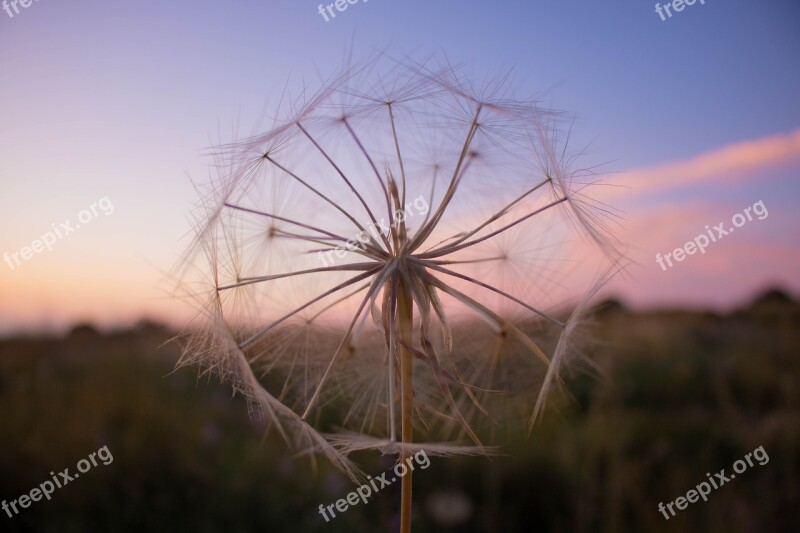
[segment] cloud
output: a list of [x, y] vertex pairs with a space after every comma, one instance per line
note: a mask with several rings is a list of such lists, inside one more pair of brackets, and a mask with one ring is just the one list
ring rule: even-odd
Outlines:
[[766, 170], [783, 167], [800, 162], [800, 128], [792, 132], [733, 144], [708, 152], [687, 160], [622, 173], [613, 180], [615, 190], [625, 196], [631, 195], [638, 196], [704, 183], [724, 182], [729, 185], [733, 179], [745, 180], [756, 173]]

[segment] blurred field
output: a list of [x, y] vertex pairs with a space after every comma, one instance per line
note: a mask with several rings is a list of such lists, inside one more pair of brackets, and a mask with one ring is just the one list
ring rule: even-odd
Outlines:
[[[700, 312], [672, 311], [632, 313], [612, 302], [598, 310], [593, 331], [597, 340], [586, 352], [602, 368], [602, 378], [581, 373], [566, 377], [573, 399], [554, 403], [529, 440], [516, 435], [501, 458], [433, 459], [431, 467], [415, 474], [415, 532], [641, 531], [788, 532], [800, 527], [800, 304], [773, 290], [745, 309], [723, 316]], [[179, 347], [162, 344], [172, 333], [145, 322], [134, 330], [101, 335], [89, 327], [79, 327], [63, 339], [11, 339], [0, 342], [0, 500], [14, 500], [62, 470], [107, 444], [115, 462], [96, 467], [53, 494], [52, 501], [37, 501], [12, 519], [0, 510], [0, 531], [73, 532], [193, 531], [197, 532], [302, 531], [396, 531], [399, 483], [326, 524], [317, 511], [319, 504], [330, 504], [355, 488], [322, 459], [315, 465], [307, 458], [293, 458], [274, 435], [264, 439], [258, 422], [249, 419], [243, 400], [231, 397], [228, 386], [197, 379], [191, 368], [172, 372]], [[762, 445], [771, 459], [764, 467], [757, 464], [668, 521], [657, 510], [658, 501], [670, 502], [724, 467], [730, 475], [733, 462]], [[392, 457], [359, 456], [366, 472], [375, 475], [392, 467]]]

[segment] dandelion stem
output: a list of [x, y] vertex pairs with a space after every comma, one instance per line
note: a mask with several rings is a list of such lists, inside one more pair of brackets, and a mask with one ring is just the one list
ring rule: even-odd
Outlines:
[[390, 295], [388, 303], [389, 320], [388, 325], [389, 348], [388, 351], [388, 395], [389, 417], [389, 433], [391, 442], [396, 442], [396, 427], [395, 408], [396, 404], [395, 391], [395, 368], [397, 341], [397, 324], [396, 320], [397, 310], [397, 276], [393, 276], [390, 282]]
[[[401, 364], [402, 407], [401, 414], [402, 438], [403, 445], [413, 443], [413, 428], [412, 424], [413, 404], [412, 368], [413, 354], [411, 349], [413, 333], [413, 307], [410, 289], [401, 279], [398, 284], [397, 302], [398, 318], [398, 329], [397, 350], [400, 354]], [[401, 497], [401, 533], [411, 533], [412, 485], [412, 471], [408, 470], [407, 474], [402, 478]], [[400, 456], [400, 460], [403, 464], [411, 454], [404, 446]]]

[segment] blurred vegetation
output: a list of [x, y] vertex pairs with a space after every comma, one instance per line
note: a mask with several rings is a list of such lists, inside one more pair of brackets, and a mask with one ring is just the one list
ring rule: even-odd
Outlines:
[[[746, 308], [723, 316], [707, 312], [669, 311], [634, 313], [613, 300], [599, 307], [591, 330], [595, 341], [586, 351], [598, 371], [566, 375], [571, 401], [553, 402], [531, 437], [512, 436], [501, 458], [433, 459], [430, 467], [415, 474], [415, 532], [644, 531], [778, 532], [799, 530], [800, 510], [800, 304], [779, 291], [769, 291]], [[78, 461], [107, 444], [115, 461], [97, 467], [11, 518], [0, 510], [0, 531], [70, 532], [175, 531], [214, 532], [287, 531], [396, 531], [399, 482], [326, 524], [318, 512], [319, 504], [330, 505], [355, 487], [322, 459], [294, 458], [275, 436], [263, 437], [263, 429], [226, 385], [200, 380], [190, 368], [172, 372], [178, 351], [167, 330], [146, 322], [129, 331], [103, 334], [84, 324], [62, 338], [19, 338], [0, 341], [0, 500], [14, 500], [68, 466], [73, 474]], [[757, 464], [668, 521], [658, 512], [658, 502], [670, 502], [723, 468], [730, 474], [733, 462], [762, 445], [771, 459], [764, 467]], [[357, 456], [367, 472], [376, 475], [392, 468], [392, 457]]]

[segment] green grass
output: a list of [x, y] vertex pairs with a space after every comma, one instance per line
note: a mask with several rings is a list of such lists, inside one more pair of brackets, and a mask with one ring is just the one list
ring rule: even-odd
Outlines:
[[[800, 307], [773, 296], [729, 316], [685, 312], [631, 313], [616, 307], [600, 314], [594, 332], [600, 342], [587, 353], [607, 374], [599, 379], [578, 373], [567, 376], [571, 401], [550, 400], [551, 407], [529, 440], [512, 434], [501, 458], [433, 459], [431, 467], [414, 475], [414, 532], [607, 531], [611, 532], [708, 531], [743, 532], [792, 531], [800, 521]], [[0, 531], [172, 531], [225, 532], [268, 531], [396, 531], [398, 522], [399, 482], [326, 524], [317, 511], [318, 504], [331, 504], [355, 487], [321, 458], [315, 466], [308, 458], [293, 458], [274, 434], [264, 439], [258, 422], [249, 419], [243, 400], [231, 397], [228, 386], [201, 380], [188, 368], [172, 373], [178, 346], [159, 347], [169, 333], [153, 328], [100, 336], [84, 328], [63, 339], [17, 339], [0, 342], [0, 499], [13, 500], [49, 478], [49, 471], [62, 471], [107, 443], [115, 462], [98, 467], [11, 519], [0, 511]], [[673, 500], [724, 467], [729, 474], [734, 461], [762, 445], [771, 461], [755, 466], [667, 522], [657, 510], [657, 503]], [[457, 526], [444, 526], [448, 507], [435, 504], [446, 494], [468, 504], [468, 519]], [[358, 456], [367, 473], [376, 475], [392, 467], [392, 457]]]

